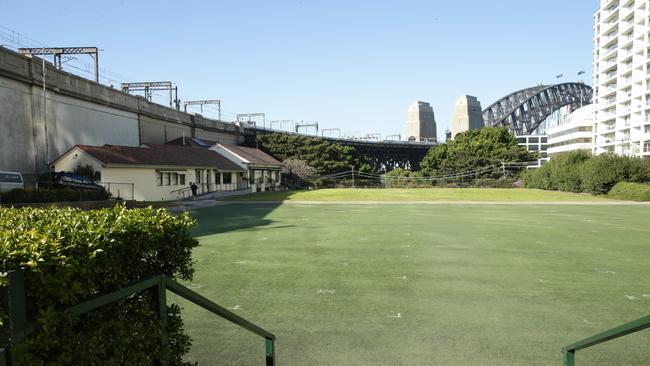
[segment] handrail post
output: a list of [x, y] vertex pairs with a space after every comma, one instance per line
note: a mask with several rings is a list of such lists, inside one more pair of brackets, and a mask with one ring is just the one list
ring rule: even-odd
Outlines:
[[167, 365], [169, 361], [168, 339], [169, 337], [167, 304], [166, 301], [166, 284], [163, 276], [161, 275], [158, 283], [154, 288], [154, 301], [156, 305], [159, 316], [161, 349], [160, 356], [162, 365]]
[[265, 338], [266, 358], [266, 366], [275, 366], [275, 353], [274, 340], [269, 338]]
[[564, 366], [575, 366], [575, 351], [571, 350], [563, 349], [564, 359]]
[[26, 305], [25, 292], [24, 273], [20, 270], [15, 270], [7, 273], [8, 280], [7, 299], [7, 303], [9, 322], [9, 333], [10, 341], [9, 346], [10, 364], [13, 366], [25, 365], [25, 354], [26, 320]]

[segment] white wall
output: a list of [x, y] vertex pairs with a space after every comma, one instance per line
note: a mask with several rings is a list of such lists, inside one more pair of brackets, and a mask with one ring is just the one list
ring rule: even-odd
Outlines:
[[100, 146], [106, 144], [129, 146], [139, 146], [138, 125], [138, 118], [137, 114], [103, 106], [58, 94], [51, 94], [46, 102], [50, 103], [48, 110], [48, 126], [51, 144], [51, 161], [75, 145], [80, 144]]
[[[37, 159], [36, 147], [34, 143], [34, 128], [32, 122], [31, 87], [26, 84], [9, 79], [0, 77], [0, 170], [5, 171], [31, 172], [35, 170]], [[37, 163], [44, 167], [46, 163], [41, 154]]]
[[78, 148], [74, 148], [67, 154], [58, 161], [56, 163], [54, 168], [56, 172], [63, 171], [68, 171], [72, 172], [79, 166], [83, 167], [89, 165], [93, 167], [94, 171], [102, 171], [102, 166], [100, 162], [93, 158], [82, 150]]

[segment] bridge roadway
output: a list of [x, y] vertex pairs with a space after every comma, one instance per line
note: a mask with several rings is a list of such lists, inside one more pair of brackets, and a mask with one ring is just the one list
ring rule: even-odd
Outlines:
[[324, 137], [313, 135], [297, 134], [293, 132], [256, 127], [250, 128], [245, 128], [245, 144], [252, 147], [256, 146], [256, 136], [260, 134], [283, 133], [283, 134], [296, 135], [319, 138], [339, 144], [354, 147], [358, 153], [366, 158], [377, 172], [385, 172], [396, 168], [400, 168], [412, 170], [419, 170], [420, 163], [430, 148], [436, 145], [435, 143], [421, 142], [411, 142], [387, 140], [383, 141], [376, 141], [352, 139], [345, 139], [330, 137]]

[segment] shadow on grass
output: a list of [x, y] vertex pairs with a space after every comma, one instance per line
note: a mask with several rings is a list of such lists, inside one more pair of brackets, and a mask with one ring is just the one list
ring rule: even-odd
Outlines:
[[[234, 203], [205, 208], [196, 210], [194, 216], [197, 220], [198, 224], [192, 231], [193, 236], [197, 237], [239, 230], [247, 230], [270, 225], [275, 221], [265, 218], [281, 204], [276, 203], [242, 204]], [[290, 227], [293, 225], [286, 225], [282, 226], [277, 226], [272, 228], [283, 228]]]
[[293, 191], [285, 191], [263, 192], [255, 193], [243, 195], [234, 196], [230, 197], [224, 199], [224, 201], [234, 201], [232, 202], [241, 201], [247, 201], [251, 202], [258, 201], [264, 202], [277, 201], [281, 201], [286, 200], [290, 198], [296, 193], [300, 191], [291, 190]]

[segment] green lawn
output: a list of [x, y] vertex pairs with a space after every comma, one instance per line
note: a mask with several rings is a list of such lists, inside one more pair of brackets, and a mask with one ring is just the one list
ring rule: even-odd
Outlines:
[[604, 197], [597, 197], [592, 195], [530, 189], [504, 189], [472, 188], [455, 189], [447, 188], [430, 188], [426, 189], [327, 189], [296, 191], [259, 193], [255, 194], [231, 197], [227, 200], [242, 201], [396, 201], [400, 202], [409, 201], [482, 201], [517, 202], [584, 202], [591, 201], [612, 202]]
[[[561, 365], [561, 346], [650, 313], [650, 213], [647, 206], [551, 205], [417, 205], [381, 204], [279, 205], [267, 203], [222, 205], [197, 211], [199, 223], [195, 233], [202, 245], [195, 250], [196, 274], [191, 288], [276, 334], [278, 365]], [[182, 301], [187, 328], [195, 343], [188, 359], [204, 365], [262, 365], [264, 355], [263, 340]], [[647, 365], [650, 359], [650, 330], [578, 352], [578, 365]]]

